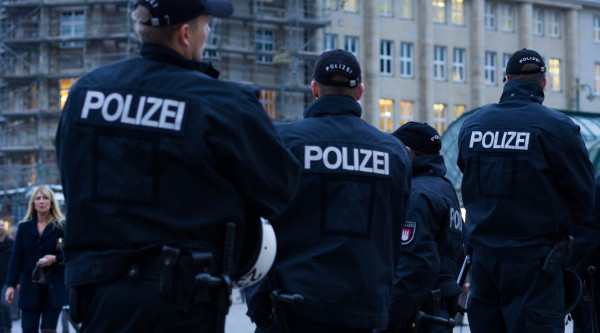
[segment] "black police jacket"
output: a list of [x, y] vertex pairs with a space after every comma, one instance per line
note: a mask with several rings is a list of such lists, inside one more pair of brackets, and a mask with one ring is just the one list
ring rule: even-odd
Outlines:
[[462, 195], [467, 214], [465, 228], [467, 245], [499, 260], [525, 260], [537, 258], [545, 255], [558, 238], [568, 235], [572, 226], [579, 224], [592, 208], [594, 176], [593, 169], [578, 126], [564, 114], [550, 109], [542, 105], [544, 94], [541, 85], [525, 80], [511, 80], [506, 83], [499, 103], [487, 106], [475, 113], [464, 122], [459, 135], [459, 152], [457, 164], [463, 172]]
[[69, 218], [64, 245], [66, 260], [66, 280], [69, 285], [78, 285], [116, 278], [122, 275], [133, 257], [168, 244], [176, 247], [210, 251], [214, 254], [216, 272], [220, 271], [226, 222], [236, 222], [233, 267], [235, 271], [244, 235], [246, 216], [270, 217], [287, 206], [296, 190], [300, 168], [293, 156], [286, 150], [258, 99], [258, 89], [240, 84], [216, 80], [213, 76], [218, 72], [205, 64], [184, 59], [171, 49], [146, 44], [141, 47], [141, 56], [127, 59], [95, 69], [78, 80], [71, 89], [61, 117], [56, 139], [56, 147]]
[[300, 161], [302, 173], [299, 189], [289, 208], [272, 221], [278, 240], [278, 253], [275, 261], [271, 286], [302, 295], [306, 301], [289, 308], [295, 316], [318, 322], [363, 328], [386, 328], [388, 321], [388, 309], [397, 261], [400, 251], [401, 226], [406, 214], [406, 205], [410, 189], [411, 161], [406, 149], [393, 136], [383, 133], [360, 118], [362, 110], [358, 102], [347, 96], [322, 96], [305, 109], [305, 119], [291, 123], [280, 124], [276, 127], [286, 145]]

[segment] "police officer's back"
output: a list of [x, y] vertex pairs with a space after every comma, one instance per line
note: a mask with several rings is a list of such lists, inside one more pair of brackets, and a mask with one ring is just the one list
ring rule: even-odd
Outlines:
[[[247, 224], [259, 223], [258, 216], [268, 218], [288, 205], [297, 186], [298, 164], [282, 144], [270, 120], [259, 102], [256, 88], [216, 80], [219, 71], [200, 61], [211, 15], [222, 17], [231, 15], [233, 8], [229, 1], [139, 0], [132, 15], [142, 42], [141, 55], [98, 68], [84, 76], [72, 87], [61, 118], [56, 141], [58, 158], [69, 216], [64, 249], [66, 258], [66, 282], [77, 294], [71, 297], [71, 313], [80, 319], [86, 332], [208, 332], [221, 330], [228, 303], [226, 274], [233, 279], [239, 272], [239, 260]], [[198, 273], [206, 274], [199, 280], [195, 279]]]
[[[446, 169], [443, 156], [439, 154], [442, 144], [441, 136], [434, 128], [425, 123], [409, 122], [399, 128], [392, 134], [409, 147], [413, 156], [412, 169], [412, 185], [406, 221], [404, 225], [403, 244], [403, 253], [400, 259], [390, 314], [391, 330], [401, 330], [403, 326], [412, 325], [418, 309], [427, 314], [453, 320], [456, 313], [458, 295], [463, 291], [456, 281], [464, 258], [464, 247], [462, 238], [463, 222], [458, 199], [453, 184], [445, 177]], [[420, 325], [419, 332], [449, 332], [445, 326], [428, 322], [414, 322]]]
[[364, 89], [361, 80], [360, 66], [353, 54], [342, 50], [332, 50], [322, 54], [316, 64], [311, 85], [316, 100], [304, 111], [304, 119], [293, 123], [280, 124], [277, 128], [286, 145], [301, 162], [303, 172], [298, 193], [289, 208], [272, 222], [278, 238], [278, 254], [268, 280], [248, 294], [251, 318], [258, 324], [258, 331], [263, 331], [268, 324], [270, 309], [262, 300], [268, 299], [270, 291], [278, 289], [288, 293], [300, 295], [305, 300], [291, 305], [280, 301], [276, 302], [278, 331], [305, 332], [370, 332], [375, 328], [385, 328], [388, 322], [387, 312], [396, 264], [400, 249], [401, 225], [404, 219], [410, 184], [410, 159], [406, 149], [395, 138], [378, 130], [360, 118], [362, 110], [358, 102]]
[[472, 332], [512, 332], [562, 332], [564, 328], [564, 308], [562, 263], [569, 245], [568, 238], [571, 227], [580, 223], [592, 208], [593, 186], [593, 169], [578, 127], [566, 115], [543, 106], [546, 68], [542, 57], [535, 51], [523, 49], [514, 53], [507, 64], [505, 86], [499, 103], [484, 107], [465, 120], [459, 135], [459, 154], [457, 164], [463, 172], [462, 195], [467, 214], [465, 226], [467, 245], [472, 248], [472, 274], [471, 291], [468, 304], [470, 325]]

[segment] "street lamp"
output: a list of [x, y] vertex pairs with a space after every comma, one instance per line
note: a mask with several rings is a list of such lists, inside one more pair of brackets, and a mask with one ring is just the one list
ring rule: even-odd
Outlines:
[[588, 84], [580, 84], [579, 78], [577, 77], [575, 81], [576, 81], [575, 87], [576, 91], [576, 111], [579, 112], [580, 110], [580, 90], [584, 88], [587, 88], [589, 93], [586, 97], [590, 102], [594, 100], [596, 96], [593, 94], [593, 90], [591, 86]]

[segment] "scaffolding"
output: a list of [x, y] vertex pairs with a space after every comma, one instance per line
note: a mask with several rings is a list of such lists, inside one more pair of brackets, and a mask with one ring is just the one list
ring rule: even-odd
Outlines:
[[[0, 218], [10, 222], [19, 220], [26, 200], [16, 189], [28, 188], [37, 184], [61, 184], [55, 155], [54, 140], [58, 119], [69, 88], [78, 78], [95, 67], [137, 54], [139, 43], [129, 19], [133, 2], [129, 0], [0, 0]], [[302, 117], [302, 111], [313, 100], [310, 89], [311, 69], [322, 48], [322, 30], [329, 22], [319, 0], [231, 0], [236, 10], [231, 18], [211, 20], [211, 33], [206, 42], [204, 58], [214, 63], [221, 72], [221, 79], [242, 82], [260, 87], [261, 100], [270, 117], [278, 121], [292, 121]]]

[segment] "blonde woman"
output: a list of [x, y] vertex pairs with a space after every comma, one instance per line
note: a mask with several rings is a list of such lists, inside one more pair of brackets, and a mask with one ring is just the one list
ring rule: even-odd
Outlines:
[[68, 296], [64, 281], [64, 269], [61, 245], [64, 232], [64, 217], [59, 208], [54, 192], [48, 186], [40, 186], [35, 188], [29, 201], [27, 213], [23, 220], [18, 225], [13, 252], [9, 264], [6, 283], [7, 287], [5, 298], [9, 304], [14, 300], [15, 288], [20, 285], [19, 306], [21, 310], [21, 318], [22, 332], [27, 333], [39, 332], [39, 328], [44, 333], [56, 332], [57, 323], [62, 307], [68, 303]]

